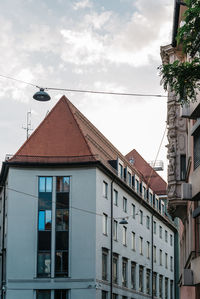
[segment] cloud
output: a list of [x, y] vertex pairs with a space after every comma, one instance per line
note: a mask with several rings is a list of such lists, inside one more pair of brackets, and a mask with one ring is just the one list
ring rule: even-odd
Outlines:
[[88, 8], [92, 7], [92, 3], [88, 0], [83, 0], [81, 1], [75, 2], [72, 7], [73, 7], [74, 10], [76, 10]]

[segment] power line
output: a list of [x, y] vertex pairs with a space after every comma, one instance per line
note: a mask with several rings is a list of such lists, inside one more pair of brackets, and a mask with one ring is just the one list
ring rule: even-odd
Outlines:
[[[43, 88], [46, 90], [63, 91], [73, 92], [82, 93], [99, 94], [110, 95], [125, 96], [144, 97], [157, 97], [161, 98], [163, 97], [167, 98], [167, 96], [166, 95], [156, 94], [151, 94], [133, 93], [118, 92], [102, 91], [96, 91], [92, 90], [76, 89], [64, 88], [48, 87]], [[4, 78], [18, 82], [32, 86], [37, 88], [41, 88], [40, 87], [34, 84], [18, 79], [9, 76], [1, 75], [0, 76], [0, 77]]]

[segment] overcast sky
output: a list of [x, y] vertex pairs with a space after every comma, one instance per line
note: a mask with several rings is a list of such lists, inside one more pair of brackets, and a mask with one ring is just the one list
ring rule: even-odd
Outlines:
[[[44, 87], [52, 87], [76, 89], [84, 89], [131, 93], [164, 94], [158, 74], [157, 67], [161, 64], [160, 53], [160, 46], [171, 43], [171, 36], [173, 8], [173, 0], [82, 0], [78, 1], [60, 0], [1, 0], [0, 5], [0, 75], [6, 75]], [[147, 161], [154, 160], [166, 125], [166, 98], [131, 97], [83, 94], [68, 92], [64, 92], [71, 102], [124, 154], [135, 148]], [[14, 154], [26, 139], [26, 131], [21, 127], [26, 125], [26, 113], [31, 110], [32, 129], [35, 129], [49, 111], [64, 93], [57, 91], [49, 91], [52, 101], [43, 103], [32, 100], [32, 95], [38, 90], [34, 87], [9, 80], [0, 77], [0, 161], [4, 160], [6, 154]], [[166, 149], [167, 139], [165, 138], [158, 158], [165, 161], [165, 172], [161, 173], [166, 179]]]

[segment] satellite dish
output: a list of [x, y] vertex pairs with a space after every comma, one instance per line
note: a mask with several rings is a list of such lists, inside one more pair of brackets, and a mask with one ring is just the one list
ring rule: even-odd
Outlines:
[[44, 90], [44, 88], [40, 88], [40, 91], [36, 92], [33, 96], [33, 97], [35, 100], [44, 102], [45, 101], [49, 101], [51, 98], [48, 93], [47, 94]]

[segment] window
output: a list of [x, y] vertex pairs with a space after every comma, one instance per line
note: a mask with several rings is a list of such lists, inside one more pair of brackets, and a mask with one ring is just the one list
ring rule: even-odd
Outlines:
[[147, 214], [146, 219], [146, 225], [147, 229], [150, 229], [150, 218]]
[[153, 195], [154, 194], [150, 193], [150, 205], [154, 204], [153, 203]]
[[153, 225], [153, 231], [155, 235], [156, 233], [156, 222], [154, 220]]
[[51, 273], [51, 240], [52, 218], [52, 177], [39, 177], [38, 188], [38, 244], [37, 267], [37, 274], [40, 278], [42, 276], [45, 277], [50, 277]]
[[121, 179], [123, 179], [123, 167], [119, 162], [119, 174]]
[[135, 206], [136, 205], [132, 204], [132, 215], [135, 220]]
[[170, 299], [173, 299], [173, 280], [170, 280]]
[[156, 296], [157, 292], [157, 274], [155, 271], [153, 274], [153, 295]]
[[118, 295], [113, 293], [112, 295], [112, 299], [118, 299]]
[[36, 295], [36, 299], [51, 299], [51, 290], [37, 290]]
[[171, 233], [170, 235], [170, 244], [172, 247], [173, 243], [173, 238]]
[[196, 169], [200, 164], [200, 130], [196, 130], [198, 131], [195, 131], [194, 136], [194, 169]]
[[138, 194], [140, 191], [140, 185], [138, 180], [136, 178], [136, 190]]
[[141, 237], [139, 237], [139, 249], [140, 255], [143, 255], [143, 238]]
[[102, 291], [102, 299], [108, 299], [108, 292], [103, 290]]
[[156, 246], [154, 244], [153, 249], [153, 260], [155, 264], [156, 262]]
[[113, 234], [113, 238], [116, 242], [117, 241], [118, 231], [118, 223], [115, 219], [114, 221]]
[[56, 241], [55, 256], [55, 276], [57, 277], [64, 276], [68, 276], [68, 260], [69, 238], [69, 203], [70, 181], [70, 177], [57, 177], [56, 180], [56, 226], [55, 237]]
[[108, 198], [108, 185], [104, 180], [103, 182], [103, 196], [106, 198]]
[[150, 259], [150, 243], [151, 242], [147, 241], [147, 259]]
[[127, 213], [127, 198], [123, 197], [123, 211]]
[[108, 250], [105, 248], [103, 248], [102, 251], [102, 278], [103, 280], [107, 280], [108, 279], [107, 275], [108, 277], [108, 271], [107, 273], [108, 269]]
[[170, 270], [173, 271], [173, 257], [171, 255], [170, 260]]
[[113, 281], [116, 285], [118, 282], [118, 256], [117, 254], [113, 254]]
[[108, 216], [107, 215], [103, 213], [103, 234], [106, 235], [108, 234]]
[[165, 229], [165, 242], [168, 242], [168, 233]]
[[162, 265], [162, 250], [160, 250], [160, 265]]
[[162, 240], [162, 226], [159, 226], [159, 236]]
[[186, 156], [187, 155], [183, 154], [181, 155], [180, 156], [180, 180], [185, 180], [186, 172]]
[[143, 224], [143, 212], [144, 211], [140, 210], [140, 224]]
[[68, 299], [68, 291], [66, 290], [55, 290], [55, 294], [54, 299]]
[[165, 267], [167, 270], [168, 266], [168, 255], [169, 254], [165, 253]]
[[122, 258], [122, 284], [123, 286], [127, 286], [127, 266], [128, 262], [126, 258]]
[[114, 205], [118, 206], [118, 191], [114, 189]]
[[161, 275], [159, 275], [159, 297], [162, 298], [163, 298], [163, 276]]
[[159, 207], [159, 202], [157, 198], [156, 200], [156, 207], [157, 211]]
[[149, 296], [150, 294], [150, 276], [151, 272], [150, 269], [146, 269], [146, 292]]
[[136, 289], [136, 263], [135, 262], [131, 262], [131, 285], [132, 289]]
[[123, 226], [123, 245], [126, 246], [127, 246], [127, 227], [125, 226]]
[[143, 196], [145, 200], [147, 198], [146, 193], [146, 189], [143, 185]]
[[165, 299], [168, 299], [168, 278], [165, 278]]
[[136, 248], [136, 239], [135, 234], [136, 233], [132, 232], [132, 243], [131, 241], [132, 245], [132, 250], [134, 250], [135, 252]]
[[143, 292], [144, 286], [144, 276], [143, 278], [144, 274], [144, 267], [143, 266], [139, 266], [139, 291], [142, 292]]
[[132, 186], [132, 177], [130, 172], [128, 172], [128, 185], [131, 186]]

